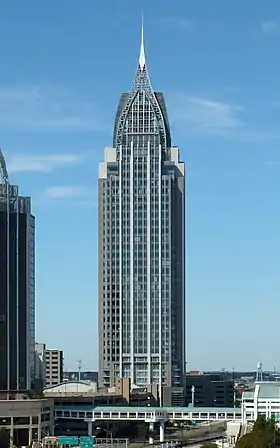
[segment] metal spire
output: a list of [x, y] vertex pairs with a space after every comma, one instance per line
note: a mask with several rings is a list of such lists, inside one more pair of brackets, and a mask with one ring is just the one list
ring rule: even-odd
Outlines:
[[143, 16], [142, 14], [142, 18], [141, 35], [141, 45], [140, 50], [139, 63], [139, 67], [141, 71], [143, 71], [146, 65], [145, 55], [144, 40], [144, 27], [143, 20]]
[[9, 181], [8, 174], [4, 157], [1, 148], [0, 150], [0, 184], [4, 185], [9, 183]]

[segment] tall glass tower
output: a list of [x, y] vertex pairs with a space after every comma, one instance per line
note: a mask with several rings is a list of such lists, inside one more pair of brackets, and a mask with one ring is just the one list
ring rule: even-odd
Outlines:
[[172, 146], [166, 107], [163, 94], [153, 91], [147, 70], [142, 26], [141, 48], [137, 71], [131, 91], [121, 95], [116, 115], [112, 147], [105, 148], [105, 161], [99, 164], [99, 369], [100, 381], [105, 387], [114, 385], [116, 377], [130, 377], [133, 384], [141, 386], [156, 383], [162, 386], [182, 386], [185, 369], [185, 181], [184, 164], [180, 160], [178, 148]]
[[35, 219], [31, 212], [31, 198], [19, 196], [18, 186], [10, 184], [3, 155], [0, 149], [0, 398], [13, 398], [33, 388], [35, 369], [35, 249]]

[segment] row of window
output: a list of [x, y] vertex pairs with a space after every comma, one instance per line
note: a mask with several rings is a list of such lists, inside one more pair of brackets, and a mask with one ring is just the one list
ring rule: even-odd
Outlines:
[[55, 417], [58, 418], [73, 418], [86, 419], [84, 418], [91, 419], [92, 417], [92, 412], [86, 412], [68, 411], [62, 411], [56, 410], [55, 413]]
[[[13, 417], [13, 425], [17, 425], [21, 426], [22, 425], [27, 426], [31, 424], [36, 426], [39, 422], [39, 420], [38, 416], [30, 416], [22, 417], [18, 416], [20, 417]], [[0, 417], [0, 426], [3, 427], [11, 425], [12, 417]], [[50, 413], [49, 412], [47, 413], [41, 414], [41, 422], [46, 422], [50, 421], [51, 417]]]

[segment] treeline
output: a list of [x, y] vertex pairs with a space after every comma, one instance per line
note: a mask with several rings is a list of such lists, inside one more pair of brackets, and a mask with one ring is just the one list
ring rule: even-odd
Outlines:
[[[251, 432], [246, 434], [239, 439], [236, 443], [235, 448], [280, 448], [280, 430], [274, 418], [269, 418], [267, 420], [265, 416], [259, 416], [255, 423]], [[218, 448], [215, 443], [209, 443], [202, 446], [201, 448]]]

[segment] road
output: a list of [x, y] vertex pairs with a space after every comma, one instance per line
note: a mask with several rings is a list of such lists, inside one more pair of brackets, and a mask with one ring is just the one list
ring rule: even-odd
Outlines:
[[222, 438], [224, 435], [224, 431], [217, 431], [219, 432], [214, 432], [210, 434], [207, 434], [195, 437], [190, 438], [186, 440], [186, 445], [196, 444], [210, 440], [216, 440]]

